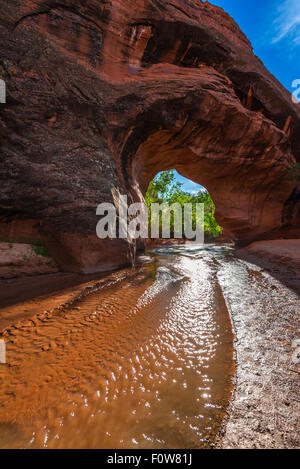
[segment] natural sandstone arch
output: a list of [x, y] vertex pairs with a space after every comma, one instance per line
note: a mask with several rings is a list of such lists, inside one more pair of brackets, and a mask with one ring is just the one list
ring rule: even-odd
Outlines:
[[[279, 212], [290, 191], [290, 181], [285, 181], [284, 176], [292, 160], [288, 153], [287, 143], [285, 138], [272, 122], [264, 118], [262, 114], [250, 112], [243, 107], [226, 81], [220, 76], [202, 68], [201, 77], [186, 73], [187, 90], [181, 89], [182, 97], [158, 103], [159, 97], [152, 96], [152, 100], [157, 99], [147, 112], [137, 116], [136, 124], [127, 138], [121, 153], [120, 165], [125, 184], [129, 189], [140, 187], [143, 193], [152, 177], [160, 170], [175, 168], [183, 175], [205, 186], [214, 198], [217, 209], [217, 218], [221, 225], [234, 234], [236, 238], [245, 241], [250, 241], [262, 235], [267, 236], [276, 227], [280, 227], [282, 223]], [[173, 86], [176, 93], [176, 71], [166, 67], [165, 71], [169, 87]], [[157, 90], [161, 85], [157, 84], [156, 92], [163, 92]], [[278, 167], [273, 168], [275, 159]], [[195, 91], [188, 91], [191, 86]]]
[[157, 171], [175, 167], [184, 175], [206, 186], [216, 202], [218, 222], [240, 242], [273, 237], [299, 236], [300, 189], [296, 182], [286, 179], [287, 169], [300, 159], [300, 112], [288, 93], [253, 54], [250, 43], [232, 19], [219, 8], [197, 0], [131, 0], [123, 1], [41, 0], [21, 2], [10, 0], [0, 29], [1, 77], [6, 81], [8, 90], [7, 105], [1, 105], [1, 179], [0, 202], [2, 233], [20, 227], [36, 225], [35, 232], [45, 239], [57, 260], [66, 269], [88, 272], [109, 269], [126, 263], [130, 260], [127, 243], [120, 241], [101, 241], [96, 238], [96, 206], [103, 201], [112, 201], [111, 188], [130, 194], [135, 201], [140, 199], [149, 181]]

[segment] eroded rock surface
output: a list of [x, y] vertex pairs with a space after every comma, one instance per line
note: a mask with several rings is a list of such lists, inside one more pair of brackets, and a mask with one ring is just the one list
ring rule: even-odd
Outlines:
[[121, 2], [114, 0], [63, 0], [59, 2], [48, 0], [25, 1], [9, 0], [0, 18], [0, 76], [7, 84], [7, 104], [0, 107], [1, 159], [0, 211], [4, 231], [9, 231], [11, 223], [36, 220], [35, 229], [45, 241], [62, 268], [69, 270], [92, 272], [123, 265], [130, 261], [130, 249], [125, 241], [100, 241], [95, 234], [97, 221], [96, 208], [99, 203], [112, 201], [112, 187], [129, 195], [131, 200], [140, 201], [150, 179], [160, 170], [175, 168], [183, 175], [207, 187], [216, 203], [218, 222], [239, 241], [287, 237], [297, 238], [299, 234], [300, 189], [296, 182], [286, 178], [287, 170], [300, 159], [300, 110], [292, 101], [290, 95], [253, 54], [250, 43], [234, 21], [221, 9], [199, 0], [129, 0]]
[[57, 266], [51, 258], [40, 255], [38, 251], [35, 253], [33, 246], [28, 244], [0, 243], [0, 279], [9, 279], [17, 277], [29, 276], [53, 273], [58, 272]]

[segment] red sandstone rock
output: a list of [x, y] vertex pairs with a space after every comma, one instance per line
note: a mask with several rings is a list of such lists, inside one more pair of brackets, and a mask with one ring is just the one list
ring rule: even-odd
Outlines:
[[299, 237], [300, 188], [295, 182], [286, 178], [287, 169], [300, 159], [300, 107], [292, 103], [291, 96], [254, 55], [250, 43], [234, 21], [221, 9], [199, 0], [129, 0], [121, 2], [116, 0], [63, 0], [58, 3], [51, 0], [10, 0], [2, 13], [0, 27], [0, 77], [7, 82], [7, 105], [0, 105], [1, 167], [0, 209], [2, 222], [37, 220], [40, 236], [44, 237], [61, 266], [68, 269], [90, 272], [122, 265], [130, 259], [128, 247], [124, 241], [101, 241], [96, 238], [96, 206], [103, 201], [112, 201], [111, 189], [115, 187], [138, 201], [152, 177], [160, 170], [175, 168], [183, 175], [206, 186], [217, 205], [217, 218], [221, 225], [239, 241], [244, 242], [276, 236], [285, 237], [290, 232]]
[[59, 272], [57, 266], [53, 260], [49, 258], [46, 258], [40, 255], [36, 255], [31, 245], [26, 244], [4, 243], [0, 243], [0, 278], [13, 278], [22, 276], [39, 275]]
[[298, 266], [298, 270], [300, 267], [300, 239], [290, 239], [288, 240], [280, 240], [262, 241], [251, 243], [248, 247], [244, 249], [244, 252], [248, 252], [248, 253], [273, 259], [285, 264]]

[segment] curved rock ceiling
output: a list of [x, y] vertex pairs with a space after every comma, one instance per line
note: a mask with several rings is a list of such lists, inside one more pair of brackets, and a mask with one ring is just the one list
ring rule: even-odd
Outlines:
[[251, 45], [236, 23], [221, 9], [199, 0], [126, 0], [73, 0], [51, 1], [10, 1], [2, 15], [0, 29], [0, 77], [6, 81], [8, 91], [7, 104], [0, 107], [1, 159], [0, 232], [14, 230], [15, 236], [38, 234], [46, 240], [55, 257], [64, 269], [88, 272], [104, 270], [125, 264], [130, 258], [127, 244], [120, 240], [99, 241], [95, 233], [97, 204], [112, 201], [112, 187], [138, 201], [157, 171], [175, 168], [184, 176], [207, 187], [216, 203], [218, 223], [239, 242], [247, 243], [255, 239], [294, 237], [300, 235], [300, 186], [286, 177], [287, 170], [300, 159], [300, 108], [292, 102], [290, 93], [272, 76], [252, 51]]

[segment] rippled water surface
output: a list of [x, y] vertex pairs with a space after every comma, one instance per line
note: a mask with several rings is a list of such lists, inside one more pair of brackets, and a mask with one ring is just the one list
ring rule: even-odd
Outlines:
[[0, 447], [97, 448], [201, 448], [213, 446], [230, 398], [233, 369], [233, 340], [230, 319], [217, 278], [218, 265], [227, 253], [227, 247], [186, 245], [155, 250], [152, 255], [153, 262], [134, 271], [118, 272], [97, 291], [55, 315], [40, 315], [31, 320], [24, 321], [5, 332], [8, 366], [0, 368]]

